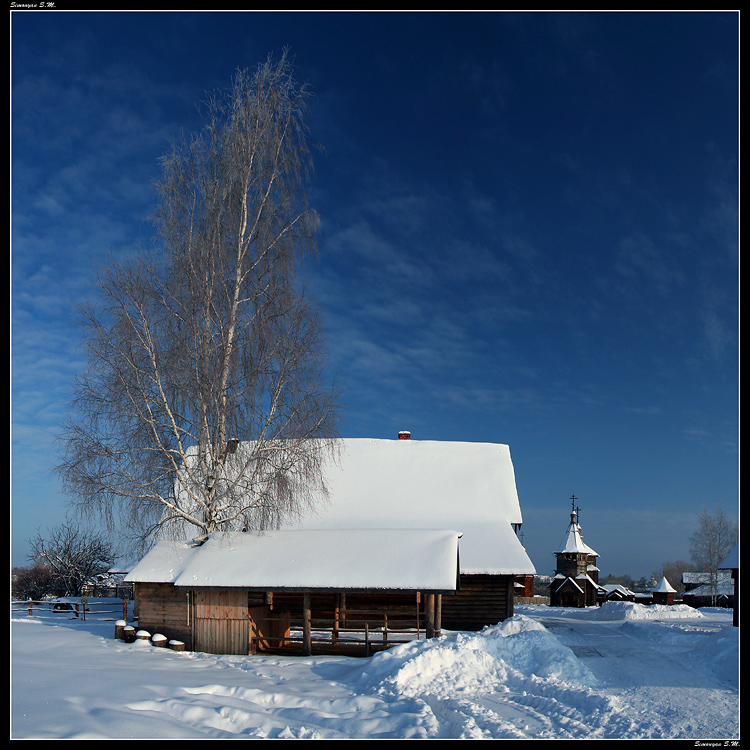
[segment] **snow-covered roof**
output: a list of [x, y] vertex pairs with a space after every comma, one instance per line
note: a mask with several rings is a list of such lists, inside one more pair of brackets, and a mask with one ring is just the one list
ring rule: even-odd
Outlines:
[[[710, 583], [711, 577], [710, 573], [703, 571], [705, 572], [684, 572], [682, 575], [682, 582], [685, 584], [706, 584]], [[720, 567], [719, 568], [716, 575], [716, 580], [720, 581], [731, 578], [731, 573], [729, 569]]]
[[594, 550], [584, 543], [581, 532], [581, 528], [575, 520], [571, 520], [565, 537], [560, 547], [556, 550], [554, 554], [569, 553], [585, 553], [592, 556], [598, 557], [599, 555]]
[[722, 562], [719, 566], [719, 569], [739, 569], [739, 544], [737, 544]]
[[[523, 523], [509, 448], [504, 444], [390, 439], [351, 438], [338, 440], [337, 459], [330, 459], [323, 472], [330, 495], [313, 504], [315, 508], [300, 519], [282, 524], [282, 530], [383, 529], [405, 530], [424, 529], [456, 530], [462, 534], [460, 563], [462, 574], [534, 575], [535, 569], [512, 526]], [[196, 534], [196, 529], [185, 524], [184, 528], [177, 526], [171, 538], [188, 538]], [[248, 443], [238, 446], [239, 455]]]
[[346, 529], [342, 530], [287, 530], [283, 531], [213, 534], [202, 544], [160, 541], [127, 576], [126, 581], [168, 583], [180, 587], [208, 587], [280, 589], [381, 589], [455, 591], [458, 572], [458, 533], [450, 530], [423, 530]]
[[138, 560], [137, 558], [127, 557], [118, 558], [109, 569], [108, 572], [113, 575], [120, 574], [125, 574], [137, 564]]
[[174, 583], [175, 578], [182, 572], [186, 563], [195, 553], [198, 548], [196, 544], [191, 542], [165, 541], [160, 541], [132, 568], [125, 578], [126, 582]]
[[598, 585], [588, 574], [583, 573], [576, 575], [576, 580], [587, 581], [590, 583], [595, 587], [599, 586]]
[[566, 582], [570, 582], [579, 592], [584, 593], [584, 591], [578, 583], [573, 578], [561, 576], [562, 580], [560, 584], [556, 588], [555, 590], [559, 590]]
[[535, 569], [511, 525], [523, 522], [509, 447], [502, 444], [438, 441], [369, 439], [341, 439], [339, 461], [325, 471], [331, 502], [289, 528], [320, 529], [371, 528], [418, 529], [422, 528], [453, 529], [461, 532], [461, 572], [515, 575], [535, 573]]
[[667, 577], [663, 577], [659, 582], [651, 591], [655, 593], [673, 593], [677, 590], [673, 588], [666, 578]]
[[632, 595], [635, 593], [621, 584], [599, 584], [598, 587], [603, 590], [610, 594], [614, 592], [619, 592], [625, 595]]
[[731, 596], [734, 592], [734, 580], [730, 577], [718, 579], [715, 587], [710, 584], [703, 584], [683, 593], [682, 597], [705, 597], [715, 595]]

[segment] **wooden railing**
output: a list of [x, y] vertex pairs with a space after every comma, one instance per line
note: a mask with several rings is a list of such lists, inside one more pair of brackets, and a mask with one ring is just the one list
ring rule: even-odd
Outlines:
[[116, 600], [103, 602], [92, 601], [85, 597], [63, 597], [55, 600], [11, 600], [11, 612], [27, 612], [29, 616], [35, 616], [34, 610], [36, 609], [36, 616], [42, 613], [55, 615], [68, 614], [85, 621], [87, 614], [97, 616], [105, 614], [115, 614], [127, 620], [128, 599], [123, 599], [121, 608]]
[[[358, 653], [369, 656], [374, 652], [419, 639], [425, 635], [425, 629], [413, 614], [399, 613], [388, 614], [381, 611], [347, 610], [346, 619], [318, 617], [310, 617], [311, 645], [317, 651], [329, 650]], [[264, 650], [304, 650], [305, 634], [304, 618], [298, 617], [292, 618], [282, 613], [270, 617], [254, 618], [253, 622], [260, 624], [261, 633], [251, 637], [251, 653]], [[278, 629], [281, 622], [285, 631], [282, 635], [264, 635], [262, 624], [267, 624], [269, 630]]]

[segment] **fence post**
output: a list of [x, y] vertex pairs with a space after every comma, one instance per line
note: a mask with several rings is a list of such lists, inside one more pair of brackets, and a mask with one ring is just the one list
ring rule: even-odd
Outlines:
[[123, 619], [127, 621], [127, 599], [123, 597]]
[[29, 616], [32, 616], [32, 600], [30, 599], [28, 600]]
[[370, 656], [369, 647], [369, 623], [365, 622], [365, 656], [368, 657]]

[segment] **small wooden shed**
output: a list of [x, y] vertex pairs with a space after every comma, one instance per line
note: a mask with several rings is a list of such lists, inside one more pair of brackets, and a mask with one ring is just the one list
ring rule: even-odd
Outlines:
[[193, 650], [227, 654], [247, 654], [257, 650], [292, 646], [292, 623], [300, 623], [302, 637], [296, 641], [304, 655], [312, 653], [313, 629], [322, 633], [327, 650], [346, 651], [347, 641], [342, 623], [357, 624], [356, 630], [378, 628], [378, 645], [388, 645], [388, 617], [392, 633], [398, 622], [408, 622], [430, 637], [441, 631], [441, 596], [456, 593], [458, 586], [458, 532], [450, 530], [347, 530], [305, 530], [212, 534], [203, 544], [159, 542], [127, 576], [134, 585], [139, 627], [185, 641]]
[[651, 589], [653, 603], [663, 605], [674, 605], [674, 595], [676, 591], [665, 577], [663, 577], [655, 587]]

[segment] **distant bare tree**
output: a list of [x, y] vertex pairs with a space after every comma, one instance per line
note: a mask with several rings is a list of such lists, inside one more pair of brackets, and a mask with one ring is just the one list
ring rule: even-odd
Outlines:
[[75, 410], [64, 433], [65, 456], [59, 471], [76, 504], [86, 512], [99, 511], [111, 525], [119, 519], [140, 538], [172, 526], [174, 534], [205, 534], [227, 528], [268, 528], [298, 514], [325, 492], [322, 467], [335, 443], [337, 420], [335, 393], [324, 382], [325, 349], [317, 312], [296, 281], [296, 270], [305, 252], [316, 252], [317, 215], [308, 207], [306, 189], [312, 165], [304, 114], [310, 91], [296, 83], [286, 51], [277, 64], [270, 59], [253, 73], [239, 70], [228, 93], [207, 97], [204, 130], [187, 141], [175, 144], [165, 156], [154, 218], [162, 252], [105, 267], [100, 274], [101, 303], [83, 309], [89, 366], [77, 381]]
[[51, 530], [45, 539], [38, 533], [36, 537], [30, 541], [30, 557], [37, 565], [51, 572], [54, 583], [52, 588], [57, 595], [79, 596], [83, 585], [92, 576], [107, 571], [114, 561], [110, 546], [104, 535], [87, 529], [72, 521], [67, 521]]
[[695, 566], [685, 561], [678, 560], [676, 561], [665, 561], [660, 571], [654, 571], [653, 576], [657, 582], [662, 576], [666, 577], [678, 595], [684, 592], [683, 574], [687, 572], [691, 572], [695, 571]]
[[691, 558], [698, 571], [706, 575], [705, 583], [711, 586], [712, 600], [716, 598], [719, 565], [737, 543], [738, 539], [738, 525], [726, 514], [722, 508], [718, 508], [713, 515], [704, 508], [699, 517], [696, 530], [690, 539], [691, 547]]
[[19, 568], [12, 570], [12, 597], [19, 599], [29, 599], [35, 601], [41, 600], [45, 596], [49, 594], [57, 594], [56, 580], [53, 572], [47, 565], [37, 563], [29, 567]]

